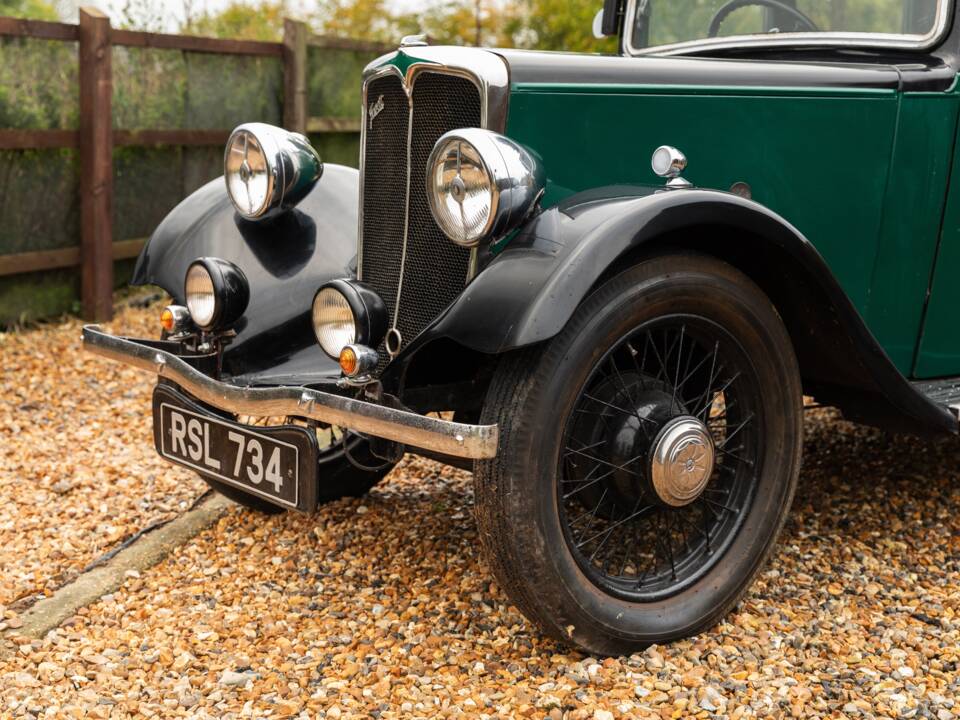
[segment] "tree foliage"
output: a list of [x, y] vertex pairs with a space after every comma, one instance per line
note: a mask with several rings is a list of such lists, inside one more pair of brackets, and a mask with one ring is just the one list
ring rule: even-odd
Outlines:
[[417, 33], [416, 22], [411, 22], [409, 17], [393, 11], [390, 3], [385, 0], [328, 0], [321, 4], [316, 16], [312, 20], [324, 34], [390, 42], [395, 42], [404, 35]]
[[[394, 43], [404, 36], [424, 33], [436, 44], [473, 45], [595, 52], [613, 52], [616, 48], [614, 40], [597, 41], [592, 34], [592, 21], [603, 0], [426, 0], [423, 8], [415, 12], [401, 12], [391, 0], [321, 0], [316, 11], [305, 18], [319, 33]], [[277, 40], [282, 36], [284, 0], [264, 0], [257, 4], [235, 0], [222, 11], [205, 14], [187, 21], [183, 31], [197, 34], [263, 40]]]
[[594, 39], [592, 32], [593, 18], [602, 5], [602, 0], [450, 0], [430, 6], [410, 20], [419, 24], [422, 30], [439, 43], [593, 52], [614, 52], [616, 47], [615, 41]]
[[44, 0], [0, 0], [0, 16], [8, 16], [20, 18], [26, 18], [53, 21], [59, 20], [58, 14], [54, 6]]
[[581, 52], [616, 52], [616, 41], [612, 39], [598, 40], [593, 35], [593, 19], [602, 6], [602, 0], [523, 0], [514, 6], [519, 9], [511, 33], [514, 46], [545, 50], [559, 50]]
[[207, 12], [195, 17], [188, 16], [183, 28], [185, 33], [208, 36], [268, 41], [278, 41], [282, 37], [285, 9], [283, 1], [274, 2], [267, 0], [257, 5], [252, 5], [235, 0], [221, 11], [214, 13]]

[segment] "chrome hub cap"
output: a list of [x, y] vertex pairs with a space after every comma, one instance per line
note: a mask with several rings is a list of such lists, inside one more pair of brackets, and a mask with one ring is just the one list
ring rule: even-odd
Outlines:
[[680, 416], [667, 423], [661, 430], [654, 441], [650, 457], [650, 479], [658, 498], [664, 503], [673, 507], [682, 507], [696, 500], [704, 490], [713, 473], [715, 458], [715, 446], [709, 430], [703, 422], [691, 416]]

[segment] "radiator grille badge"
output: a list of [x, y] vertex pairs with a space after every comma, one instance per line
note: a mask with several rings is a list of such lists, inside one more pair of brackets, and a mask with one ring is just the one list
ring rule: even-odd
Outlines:
[[375, 102], [371, 103], [368, 111], [369, 117], [369, 126], [371, 130], [373, 127], [373, 123], [376, 118], [385, 108], [384, 96], [380, 95]]

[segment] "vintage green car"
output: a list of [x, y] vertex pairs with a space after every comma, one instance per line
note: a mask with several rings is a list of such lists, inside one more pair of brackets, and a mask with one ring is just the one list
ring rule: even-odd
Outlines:
[[314, 510], [320, 502], [367, 491], [409, 451], [475, 470], [477, 523], [488, 561], [506, 594], [546, 633], [593, 653], [618, 653], [700, 632], [717, 622], [739, 599], [769, 555], [789, 509], [801, 466], [804, 395], [840, 409], [847, 418], [916, 434], [957, 433], [960, 402], [960, 343], [951, 284], [960, 273], [960, 188], [957, 152], [960, 32], [949, 0], [606, 0], [595, 30], [620, 38], [618, 57], [429, 46], [416, 37], [365, 71], [361, 170], [323, 164], [304, 136], [256, 123], [238, 127], [226, 148], [225, 175], [184, 200], [159, 226], [137, 263], [135, 283], [161, 285], [176, 303], [164, 310], [162, 340], [120, 338], [92, 326], [83, 330], [86, 349], [159, 373], [153, 406], [156, 448], [165, 458], [197, 470], [215, 488], [254, 508]]

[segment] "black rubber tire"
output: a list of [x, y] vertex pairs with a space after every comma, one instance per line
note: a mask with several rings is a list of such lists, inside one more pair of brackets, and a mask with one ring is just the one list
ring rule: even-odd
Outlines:
[[[384, 462], [371, 454], [366, 440], [356, 439], [351, 444], [350, 456], [357, 462], [366, 467], [374, 467], [379, 469], [368, 471], [354, 466], [345, 456], [342, 449], [321, 460], [318, 475], [319, 482], [318, 495], [319, 505], [347, 497], [361, 497], [379, 483], [393, 468], [395, 464], [391, 463], [384, 466]], [[276, 515], [286, 512], [283, 508], [218, 480], [201, 475], [205, 482], [214, 490], [240, 505], [267, 515]]]
[[[523, 613], [557, 640], [595, 654], [628, 654], [646, 646], [693, 635], [714, 625], [734, 606], [770, 553], [790, 507], [799, 471], [802, 445], [802, 397], [799, 371], [790, 338], [774, 307], [756, 285], [736, 269], [713, 258], [696, 255], [671, 255], [648, 260], [612, 278], [585, 299], [560, 334], [544, 345], [504, 356], [489, 389], [481, 422], [499, 424], [501, 441], [498, 458], [475, 464], [476, 516], [485, 553], [498, 582]], [[667, 599], [654, 602], [630, 602], [604, 592], [581, 572], [563, 536], [555, 488], [558, 457], [564, 424], [585, 378], [602, 353], [619, 337], [649, 319], [680, 312], [697, 313], [723, 326], [749, 354], [764, 394], [764, 438], [758, 485], [741, 527], [726, 551], [698, 581]]]

